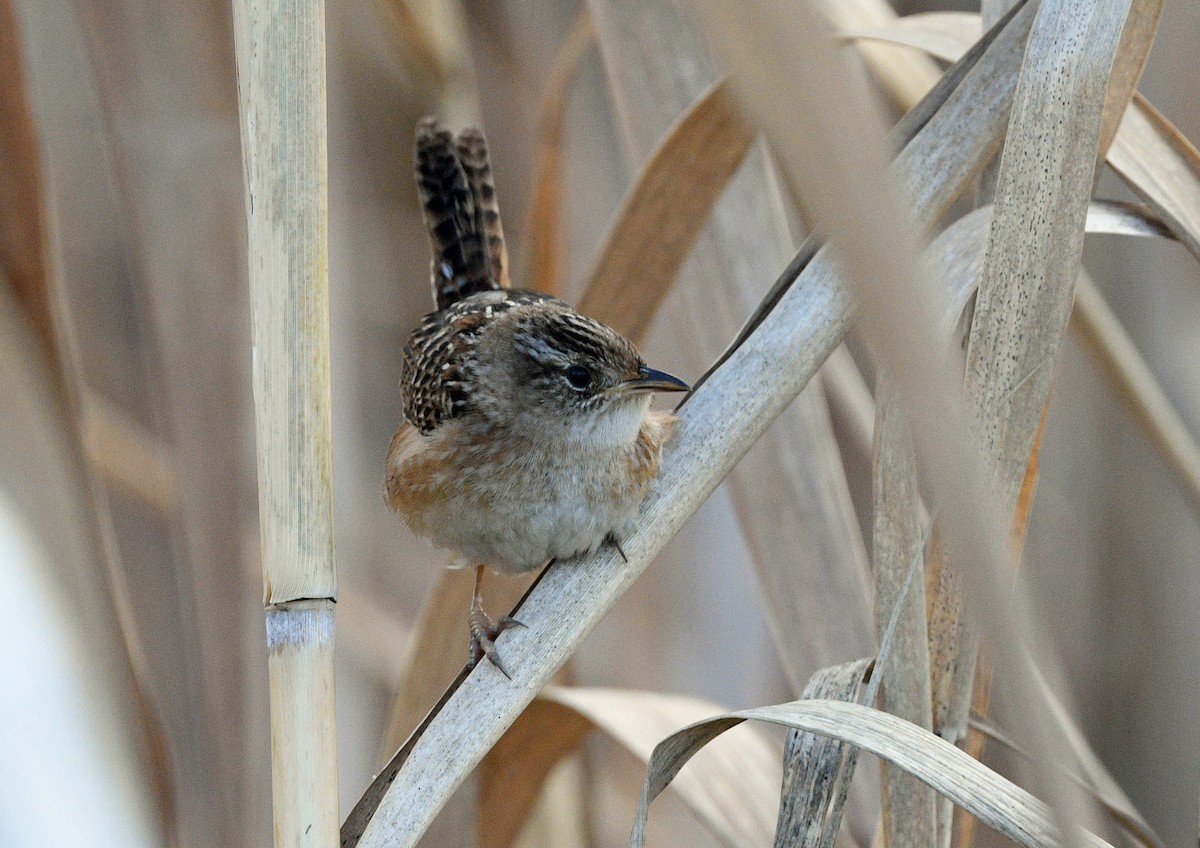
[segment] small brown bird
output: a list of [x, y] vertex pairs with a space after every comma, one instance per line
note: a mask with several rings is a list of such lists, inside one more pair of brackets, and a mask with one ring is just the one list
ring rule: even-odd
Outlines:
[[432, 251], [432, 284], [436, 308], [411, 335], [403, 356], [401, 384], [405, 421], [392, 439], [386, 458], [386, 497], [414, 532], [460, 554], [459, 564], [477, 566], [470, 620], [472, 664], [485, 655], [507, 676], [493, 642], [501, 631], [519, 623], [506, 616], [494, 624], [483, 610], [480, 591], [484, 565], [506, 573], [521, 573], [592, 549], [609, 540], [618, 546], [659, 469], [661, 449], [674, 430], [674, 415], [649, 410], [652, 391], [689, 391], [682, 380], [648, 367], [633, 345], [610, 327], [582, 315], [562, 301], [534, 290], [508, 289], [505, 246], [484, 136], [479, 130], [465, 129], [456, 139], [433, 118], [420, 122], [416, 137], [416, 174]]

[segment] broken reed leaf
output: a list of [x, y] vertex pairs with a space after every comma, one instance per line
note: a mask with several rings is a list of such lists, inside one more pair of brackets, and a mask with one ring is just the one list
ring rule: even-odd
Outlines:
[[594, 43], [594, 32], [587, 8], [581, 8], [553, 64], [541, 109], [532, 181], [533, 185], [525, 220], [526, 248], [522, 253], [521, 273], [515, 275], [526, 287], [561, 297], [563, 281], [562, 235], [560, 229], [563, 198], [562, 176], [566, 120], [572, 86], [587, 51]]
[[[779, 811], [775, 834], [774, 848], [833, 848], [841, 827], [843, 809], [857, 762], [858, 749], [833, 738], [816, 735], [793, 728], [789, 730], [783, 757], [783, 776]], [[875, 660], [868, 658], [821, 669], [815, 673], [804, 688], [801, 698], [861, 702], [869, 700], [874, 690], [865, 685], [875, 666]]]
[[[843, 334], [849, 310], [828, 254], [790, 265], [754, 317], [755, 327], [723, 361], [681, 411], [681, 431], [665, 457], [657, 484], [642, 508], [639, 529], [624, 545], [631, 560], [622, 564], [609, 550], [596, 553], [569, 567], [548, 569], [521, 605], [521, 619], [531, 627], [503, 634], [504, 651], [520, 669], [512, 682], [491, 677], [485, 664], [468, 677], [464, 672], [368, 788], [342, 827], [342, 845], [414, 844], [452, 792], [600, 618], [648, 564], [650, 559], [703, 501], [766, 426], [793, 399]], [[939, 217], [993, 150], [1001, 134], [1033, 9], [1027, 3], [994, 29], [995, 40], [947, 73], [948, 87], [939, 85], [928, 97], [939, 105], [919, 105], [920, 127], [898, 157], [894, 168], [904, 181], [924, 188], [913, 199], [913, 212], [924, 221]], [[781, 366], [764, 372], [763, 361]]]
[[637, 343], [643, 339], [666, 294], [674, 283], [717, 199], [746, 156], [755, 134], [730, 104], [723, 80], [713, 84], [677, 121], [643, 167], [606, 240], [579, 306], [580, 311], [610, 324]]
[[[651, 757], [629, 843], [630, 848], [644, 848], [649, 806], [688, 761], [709, 742], [727, 730], [749, 720], [759, 720], [806, 731], [850, 743], [906, 770], [1001, 834], [1020, 845], [1035, 848], [1060, 845], [1057, 828], [1046, 805], [1025, 791], [931, 732], [889, 714], [858, 704], [826, 700], [802, 700], [790, 703], [738, 711], [712, 717], [678, 731], [657, 744]], [[1083, 844], [1097, 848], [1108, 844], [1090, 832], [1079, 831]]]

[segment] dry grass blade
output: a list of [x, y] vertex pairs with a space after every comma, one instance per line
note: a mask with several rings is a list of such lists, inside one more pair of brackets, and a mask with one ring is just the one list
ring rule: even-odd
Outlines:
[[[768, 297], [769, 305], [753, 330], [683, 407], [680, 434], [667, 453], [659, 480], [642, 508], [638, 530], [624, 543], [628, 564], [610, 550], [549, 569], [523, 603], [520, 616], [530, 627], [503, 634], [503, 650], [517, 670], [511, 682], [483, 665], [446, 696], [440, 711], [422, 733], [415, 733], [371, 786], [344, 825], [343, 845], [414, 844], [447, 798], [594, 626], [781, 410], [790, 403], [842, 337], [849, 310], [830, 255], [822, 251], [800, 270], [789, 269]], [[1030, 13], [1024, 6], [961, 80], [908, 143], [895, 165], [898, 178], [923, 188], [912, 205], [922, 220], [933, 220], [957, 196], [997, 142], [1006, 116]], [[763, 371], [761, 362], [773, 362], [777, 367]], [[923, 170], [932, 159], [939, 167]]]
[[[779, 815], [775, 835], [775, 848], [832, 848], [839, 835], [847, 792], [856, 767], [858, 750], [835, 739], [792, 729], [788, 733], [784, 756], [784, 769]], [[863, 698], [874, 661], [868, 658], [819, 670], [806, 685], [802, 698], [859, 702]]]
[[924, 52], [947, 61], [957, 61], [967, 48], [981, 37], [983, 30], [978, 13], [942, 12], [910, 15], [872, 26], [859, 25], [852, 27], [843, 27], [838, 34], [840, 38], [858, 41], [879, 42], [901, 45]]
[[[683, 729], [659, 743], [651, 759], [630, 841], [630, 848], [643, 848], [649, 803], [661, 793], [687, 761], [715, 737], [746, 720], [762, 720], [849, 742], [904, 769], [1017, 844], [1034, 848], [1059, 845], [1058, 831], [1045, 804], [939, 737], [894, 716], [861, 705], [836, 701], [802, 700], [791, 703], [734, 712], [712, 718]], [[1108, 844], [1089, 832], [1080, 832], [1084, 845], [1103, 846]]]
[[[924, 581], [919, 581], [903, 595], [912, 562], [923, 557], [922, 510], [915, 457], [900, 403], [893, 395], [890, 378], [884, 373], [877, 378], [877, 415], [873, 472], [874, 527], [873, 532], [876, 637], [881, 640], [894, 613], [899, 615], [880, 707], [925, 729], [931, 728], [930, 652], [927, 631]], [[898, 769], [883, 767], [885, 800], [884, 807], [885, 844], [896, 847], [934, 844], [935, 828], [933, 794]]]
[[1115, 141], [1109, 151], [1109, 163], [1126, 181], [1163, 219], [1167, 226], [1196, 257], [1200, 258], [1200, 153], [1173, 125], [1139, 94], [1132, 99], [1122, 121]]
[[561, 234], [563, 142], [571, 88], [583, 58], [594, 41], [594, 32], [587, 9], [581, 9], [566, 39], [560, 48], [550, 77], [541, 111], [532, 182], [533, 186], [526, 218], [527, 248], [523, 253], [522, 272], [516, 275], [527, 287], [561, 297], [563, 266], [561, 251]]
[[[905, 51], [878, 45], [859, 47], [864, 63], [882, 82], [901, 109], [908, 110], [916, 103], [937, 83], [941, 73], [937, 66], [927, 58]], [[896, 20], [897, 16], [894, 7], [885, 0], [814, 0], [813, 6], [838, 30], [886, 25]]]
[[[1129, 3], [1087, 7], [1055, 0], [1043, 3], [1029, 41], [996, 183], [996, 201], [969, 334], [964, 388], [988, 462], [989, 478], [1002, 514], [1013, 519], [1044, 414], [1080, 268], [1084, 227], [1098, 154], [1108, 78], [1129, 9]], [[946, 725], [935, 728], [943, 737], [957, 739], [966, 731], [970, 681], [961, 676], [947, 691]], [[1046, 790], [1076, 816], [1081, 809], [1074, 799], [1048, 785]], [[1045, 173], [1060, 175], [1056, 180], [1045, 180]], [[962, 645], [968, 657], [974, 646]], [[1040, 222], [1031, 232], [1029, 221]]]
[[677, 122], [647, 162], [618, 215], [616, 225], [608, 237], [579, 307], [581, 311], [614, 325], [634, 341], [643, 338], [671, 284], [675, 281], [718, 197], [744, 159], [754, 138], [754, 131], [744, 123], [730, 103], [723, 82], [718, 82], [702, 95]]

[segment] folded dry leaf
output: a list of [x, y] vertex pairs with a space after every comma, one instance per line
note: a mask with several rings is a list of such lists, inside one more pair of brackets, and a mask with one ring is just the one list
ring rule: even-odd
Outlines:
[[[826, 700], [803, 700], [779, 705], [732, 712], [710, 718], [681, 730], [657, 744], [651, 759], [629, 842], [630, 848], [643, 848], [649, 805], [697, 752], [720, 734], [748, 720], [758, 720], [791, 727], [850, 743], [906, 770], [1004, 836], [1027, 848], [1044, 848], [1061, 845], [1058, 829], [1044, 803], [936, 735], [894, 716], [858, 704]], [[1078, 832], [1082, 844], [1099, 848], [1109, 844], [1090, 832]]]

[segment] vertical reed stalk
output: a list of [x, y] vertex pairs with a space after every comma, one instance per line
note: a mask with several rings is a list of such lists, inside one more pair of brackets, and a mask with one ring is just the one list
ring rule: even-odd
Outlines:
[[333, 655], [335, 576], [332, 527], [330, 395], [328, 363], [327, 192], [324, 11], [322, 0], [233, 0], [248, 226], [260, 519], [272, 729], [274, 828], [276, 846], [335, 846], [338, 840], [338, 820]]

